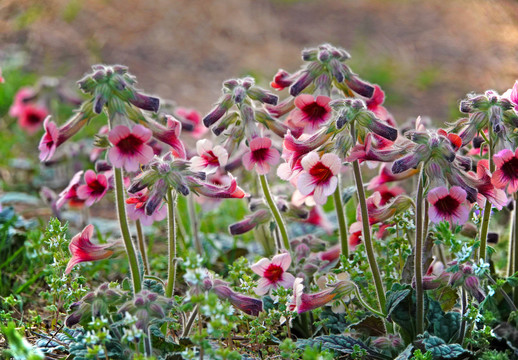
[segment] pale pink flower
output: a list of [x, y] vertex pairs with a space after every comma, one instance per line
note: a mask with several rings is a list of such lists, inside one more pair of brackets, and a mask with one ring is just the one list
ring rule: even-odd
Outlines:
[[85, 200], [85, 205], [89, 207], [94, 203], [102, 199], [108, 190], [108, 182], [106, 176], [103, 174], [97, 174], [91, 170], [87, 170], [84, 177], [86, 184], [80, 185], [77, 189], [77, 194], [79, 198]]
[[280, 156], [279, 152], [274, 148], [272, 148], [272, 141], [268, 138], [265, 137], [261, 138], [256, 138], [250, 141], [250, 150], [243, 155], [243, 163], [244, 167], [248, 170], [252, 170], [254, 166], [257, 166], [257, 173], [261, 175], [267, 174], [270, 170], [270, 166], [276, 165], [279, 162]]
[[148, 192], [147, 188], [143, 190], [129, 196], [126, 200], [126, 206], [127, 214], [130, 219], [134, 221], [139, 220], [144, 226], [148, 226], [152, 225], [156, 221], [160, 221], [166, 218], [167, 214], [167, 207], [162, 201], [162, 204], [157, 206], [151, 215], [147, 215], [145, 210], [146, 208], [146, 204], [149, 198]]
[[518, 149], [514, 152], [508, 149], [504, 149], [493, 156], [494, 163], [497, 169], [493, 174], [491, 181], [494, 186], [499, 189], [505, 189], [507, 186], [507, 192], [510, 194], [515, 193], [518, 189]]
[[296, 107], [291, 114], [291, 120], [296, 126], [303, 127], [306, 133], [314, 133], [331, 118], [332, 110], [329, 104], [331, 100], [328, 96], [321, 96], [313, 97], [313, 95], [303, 94], [296, 97], [294, 103]]
[[75, 207], [80, 208], [84, 206], [85, 200], [78, 197], [77, 193], [77, 189], [79, 186], [82, 175], [83, 175], [83, 171], [79, 171], [74, 175], [69, 184], [59, 195], [56, 204], [57, 209], [60, 209], [67, 201], [71, 207]]
[[253, 265], [251, 267], [252, 271], [261, 277], [255, 290], [256, 294], [260, 296], [264, 295], [272, 289], [275, 289], [279, 286], [286, 288], [292, 287], [295, 277], [287, 271], [291, 263], [291, 257], [289, 253], [282, 253], [274, 256], [271, 261], [267, 258], [263, 258]]
[[108, 152], [108, 157], [113, 166], [120, 168], [124, 167], [128, 172], [134, 172], [138, 170], [140, 164], [145, 165], [153, 158], [154, 154], [152, 147], [146, 144], [151, 138], [153, 132], [141, 125], [135, 125], [132, 130], [123, 125], [118, 125], [109, 132], [108, 139], [114, 145]]
[[[202, 119], [200, 113], [194, 109], [190, 109], [182, 107], [177, 107], [175, 110], [175, 115], [179, 118], [181, 122], [185, 123], [191, 127], [192, 127], [192, 130], [188, 130], [191, 134], [195, 139], [198, 139], [209, 130], [202, 123]], [[184, 128], [188, 128], [185, 125]]]
[[35, 91], [31, 88], [25, 87], [18, 90], [14, 97], [13, 103], [9, 110], [9, 116], [14, 118], [18, 118], [21, 114], [24, 107], [25, 107], [29, 100], [35, 98]]
[[467, 222], [470, 211], [466, 200], [467, 194], [465, 190], [458, 186], [453, 186], [449, 191], [446, 187], [442, 186], [431, 189], [428, 194], [427, 198], [430, 204], [429, 211], [429, 217], [431, 222], [436, 223], [443, 221], [447, 221], [451, 224], [456, 224], [461, 225]]
[[337, 175], [341, 168], [341, 163], [340, 159], [337, 155], [330, 153], [324, 154], [321, 159], [317, 152], [310, 152], [300, 161], [304, 171], [299, 175], [297, 182], [297, 187], [302, 195], [312, 195], [316, 204], [323, 205], [326, 203], [327, 197], [335, 191], [338, 183]]
[[203, 139], [198, 141], [196, 145], [197, 151], [199, 156], [193, 156], [191, 159], [191, 169], [194, 171], [203, 171], [209, 174], [214, 173], [219, 167], [223, 167], [227, 164], [228, 158], [228, 152], [221, 145], [214, 146], [210, 140], [206, 139]]
[[72, 257], [69, 261], [65, 270], [66, 274], [70, 273], [74, 266], [79, 263], [89, 261], [93, 261], [110, 258], [115, 252], [119, 245], [118, 243], [94, 244], [89, 240], [93, 235], [94, 228], [93, 225], [87, 225], [81, 233], [74, 236], [69, 245], [69, 249]]

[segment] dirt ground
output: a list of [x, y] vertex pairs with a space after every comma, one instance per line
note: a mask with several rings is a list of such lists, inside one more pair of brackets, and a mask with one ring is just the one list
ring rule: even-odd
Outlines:
[[251, 73], [265, 85], [279, 67], [293, 72], [301, 65], [300, 50], [326, 41], [345, 48], [352, 54], [351, 67], [365, 79], [382, 83], [388, 94], [388, 103], [399, 122], [418, 115], [427, 115], [442, 123], [450, 117], [457, 101], [470, 91], [480, 92], [488, 88], [503, 91], [510, 87], [518, 77], [518, 2], [509, 0], [477, 1], [343, 0], [300, 1], [276, 0], [153, 0], [46, 0], [42, 1], [0, 0], [0, 59], [14, 50], [25, 50], [29, 56], [29, 68], [48, 75], [62, 75], [74, 81], [88, 71], [91, 63], [125, 63], [138, 78], [141, 88], [205, 112], [218, 97], [221, 83], [225, 79]]

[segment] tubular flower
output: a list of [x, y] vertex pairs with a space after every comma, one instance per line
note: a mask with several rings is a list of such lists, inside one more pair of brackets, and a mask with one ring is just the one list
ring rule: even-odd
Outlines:
[[172, 154], [176, 157], [184, 159], [186, 158], [186, 153], [184, 145], [180, 139], [180, 135], [182, 127], [180, 122], [176, 119], [169, 115], [165, 115], [167, 124], [167, 127], [155, 121], [150, 119], [145, 119], [147, 120], [140, 123], [152, 131], [153, 137], [162, 142], [172, 147]]
[[469, 215], [469, 208], [466, 201], [467, 194], [465, 190], [458, 186], [454, 186], [448, 191], [447, 187], [442, 186], [431, 189], [428, 193], [427, 198], [430, 203], [429, 214], [430, 221], [434, 223], [438, 223], [442, 221], [447, 221], [451, 224], [463, 225], [468, 219]]
[[514, 153], [508, 149], [503, 149], [497, 154], [493, 156], [494, 162], [497, 169], [493, 174], [491, 181], [494, 186], [499, 189], [503, 189], [507, 188], [507, 193], [512, 194], [516, 192], [518, 188], [518, 148]]
[[114, 146], [108, 150], [108, 157], [113, 166], [119, 168], [124, 167], [126, 171], [133, 172], [137, 171], [140, 165], [146, 165], [154, 157], [153, 149], [145, 143], [151, 139], [151, 131], [143, 126], [141, 125], [135, 125], [131, 130], [127, 127], [123, 125], [118, 125], [111, 130], [108, 135], [108, 139]]
[[87, 170], [84, 175], [84, 179], [87, 184], [81, 185], [77, 188], [77, 194], [79, 198], [85, 200], [85, 205], [89, 207], [94, 203], [102, 199], [108, 190], [108, 182], [106, 176], [103, 174], [97, 174], [91, 170]]
[[229, 225], [229, 231], [231, 235], [240, 235], [248, 232], [252, 230], [258, 226], [267, 223], [271, 218], [271, 212], [266, 209], [261, 209], [249, 215], [245, 216], [243, 220], [233, 224]]
[[149, 215], [146, 214], [146, 204], [149, 198], [147, 189], [145, 189], [132, 195], [126, 199], [126, 206], [127, 214], [130, 219], [134, 221], [139, 220], [144, 226], [148, 226], [153, 224], [153, 222], [163, 220], [167, 215], [167, 207], [162, 205], [164, 203], [158, 205], [156, 209]]
[[50, 120], [50, 116], [44, 120], [44, 128], [45, 132], [40, 141], [38, 149], [39, 149], [40, 153], [39, 157], [40, 161], [47, 161], [51, 159], [57, 148], [81, 130], [84, 126], [94, 115], [92, 108], [92, 101], [84, 103], [81, 108], [80, 111], [64, 124], [58, 128], [56, 124]]
[[242, 198], [250, 196], [242, 190], [237, 184], [236, 179], [230, 175], [221, 179], [225, 182], [223, 184], [219, 185], [201, 181], [198, 178], [190, 176], [186, 178], [190, 189], [195, 193], [209, 198]]
[[21, 112], [18, 118], [18, 125], [30, 134], [32, 134], [39, 130], [42, 124], [48, 115], [48, 111], [45, 107], [41, 105], [31, 104], [26, 104], [21, 108]]
[[390, 143], [395, 146], [389, 146], [384, 142], [377, 141], [376, 134], [368, 133], [365, 138], [364, 143], [357, 143], [353, 148], [347, 160], [349, 163], [359, 159], [360, 162], [367, 161], [392, 162], [400, 157], [403, 151], [410, 149], [408, 148], [413, 145], [410, 143], [403, 144], [403, 146]]
[[484, 205], [484, 199], [486, 199], [494, 206], [499, 210], [507, 204], [508, 200], [506, 195], [504, 191], [495, 187], [492, 183], [492, 176], [489, 170], [489, 165], [487, 160], [480, 160], [477, 165], [477, 169], [476, 178], [474, 173], [470, 172], [471, 178], [469, 179], [473, 179], [474, 185], [478, 189], [477, 202], [482, 209]]
[[297, 187], [302, 195], [312, 195], [316, 204], [323, 205], [326, 201], [328, 196], [332, 194], [335, 190], [338, 182], [337, 175], [341, 168], [341, 161], [337, 155], [330, 153], [324, 154], [321, 159], [316, 152], [310, 152], [300, 161], [304, 171], [298, 176]]
[[243, 156], [243, 164], [246, 169], [250, 171], [255, 165], [257, 168], [257, 174], [264, 175], [269, 173], [271, 165], [275, 165], [279, 162], [280, 156], [279, 152], [274, 148], [272, 148], [272, 141], [268, 138], [264, 137], [262, 138], [256, 138], [250, 141], [250, 150], [246, 152]]
[[392, 116], [388, 111], [383, 105], [385, 99], [385, 95], [383, 91], [379, 85], [374, 85], [374, 90], [373, 94], [371, 98], [366, 100], [367, 109], [373, 112], [380, 120], [384, 121], [392, 127], [396, 127], [397, 124]]
[[83, 171], [79, 171], [74, 175], [69, 184], [59, 195], [56, 204], [57, 209], [60, 209], [67, 201], [70, 206], [80, 208], [84, 206], [85, 200], [78, 197], [77, 190], [79, 186], [81, 178], [83, 174]]
[[332, 100], [326, 96], [320, 96], [314, 97], [308, 94], [303, 94], [296, 97], [294, 103], [296, 107], [291, 114], [291, 120], [295, 125], [295, 126], [304, 128], [305, 132], [310, 134], [314, 133], [331, 118], [332, 110], [328, 103]]
[[94, 225], [87, 225], [81, 233], [74, 236], [69, 245], [69, 249], [72, 256], [66, 267], [65, 272], [66, 274], [70, 273], [74, 266], [79, 263], [89, 261], [93, 261], [110, 258], [115, 252], [120, 245], [116, 242], [104, 244], [94, 244], [89, 240], [93, 235]]
[[369, 183], [368, 189], [371, 190], [375, 189], [379, 186], [391, 182], [400, 181], [408, 178], [413, 176], [418, 173], [418, 170], [413, 168], [409, 169], [397, 174], [392, 173], [390, 164], [382, 164], [379, 175], [373, 178]]
[[328, 220], [321, 206], [315, 205], [317, 206], [312, 207], [309, 213], [309, 215], [305, 222], [322, 228], [327, 234], [331, 235], [334, 231], [334, 227], [332, 223]]
[[330, 286], [329, 288], [317, 293], [311, 294], [306, 294], [303, 292], [304, 288], [302, 278], [296, 278], [293, 284], [293, 297], [289, 307], [290, 311], [295, 311], [300, 314], [323, 306], [334, 300], [340, 299], [344, 296], [353, 293], [355, 289], [355, 285], [351, 281], [345, 280], [341, 280]]
[[260, 260], [251, 266], [252, 271], [261, 277], [255, 290], [256, 295], [262, 296], [269, 292], [272, 289], [276, 289], [279, 285], [285, 288], [292, 287], [295, 277], [287, 271], [291, 263], [291, 257], [289, 253], [282, 253], [274, 256], [271, 261], [266, 258]]
[[249, 315], [256, 316], [263, 310], [262, 305], [262, 301], [236, 292], [231, 289], [226, 282], [218, 279], [213, 280], [213, 286], [211, 290], [222, 300], [227, 300], [235, 307]]
[[198, 141], [196, 145], [197, 151], [199, 156], [193, 156], [191, 159], [191, 169], [194, 171], [203, 171], [208, 174], [216, 172], [219, 167], [223, 167], [227, 164], [228, 158], [228, 153], [223, 147], [218, 145], [214, 147], [210, 140], [206, 139], [203, 139]]
[[195, 139], [199, 139], [201, 136], [207, 132], [207, 128], [203, 126], [201, 116], [199, 112], [195, 110], [182, 107], [177, 107], [174, 112], [176, 116], [183, 126], [184, 130], [190, 132]]

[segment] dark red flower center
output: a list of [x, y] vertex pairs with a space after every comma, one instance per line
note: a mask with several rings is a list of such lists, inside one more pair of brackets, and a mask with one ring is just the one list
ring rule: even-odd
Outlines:
[[203, 157], [207, 162], [208, 165], [219, 166], [219, 162], [218, 157], [214, 154], [212, 150], [208, 150], [203, 156]]
[[95, 180], [88, 184], [88, 186], [91, 190], [91, 194], [94, 195], [100, 195], [105, 191], [106, 187], [97, 180]]
[[254, 162], [263, 162], [266, 160], [269, 150], [269, 148], [258, 148], [260, 149], [253, 150], [252, 153], [252, 158]]
[[129, 134], [124, 138], [119, 141], [116, 145], [123, 154], [134, 154], [137, 150], [137, 148], [141, 146], [143, 142], [140, 138], [132, 134]]
[[43, 118], [38, 112], [34, 111], [28, 111], [26, 118], [28, 123], [33, 124], [39, 124], [41, 121], [42, 123]]
[[502, 165], [501, 169], [507, 178], [512, 179], [517, 179], [518, 177], [518, 158], [514, 157], [513, 157], [507, 161]]
[[329, 180], [333, 175], [332, 171], [325, 165], [322, 162], [318, 162], [317, 164], [312, 167], [309, 171], [309, 174], [318, 179], [318, 183], [327, 183]]
[[444, 214], [451, 215], [455, 213], [460, 204], [458, 200], [454, 198], [450, 195], [448, 195], [443, 198], [438, 200], [434, 205], [439, 212], [439, 213]]
[[307, 105], [302, 108], [304, 109], [302, 109], [309, 119], [308, 120], [312, 122], [320, 122], [324, 119], [323, 118], [328, 112], [326, 108], [322, 106], [315, 102], [312, 103]]
[[270, 281], [271, 283], [275, 283], [279, 281], [284, 271], [281, 266], [273, 264], [271, 264], [266, 270], [264, 274], [264, 277]]

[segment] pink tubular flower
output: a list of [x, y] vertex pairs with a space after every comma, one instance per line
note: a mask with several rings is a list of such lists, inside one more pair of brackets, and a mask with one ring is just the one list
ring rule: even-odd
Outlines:
[[175, 114], [181, 122], [188, 126], [184, 126], [185, 131], [189, 131], [188, 128], [193, 128], [190, 131], [192, 135], [195, 139], [199, 139], [204, 133], [209, 130], [202, 124], [202, 119], [200, 113], [195, 110], [182, 107], [177, 107], [175, 110]]
[[86, 184], [80, 185], [77, 189], [77, 194], [79, 198], [85, 200], [85, 205], [89, 207], [94, 203], [102, 199], [106, 193], [108, 189], [108, 182], [106, 176], [103, 174], [97, 174], [91, 170], [87, 170], [84, 177]]
[[93, 261], [110, 258], [115, 252], [115, 248], [118, 247], [118, 243], [97, 244], [93, 244], [90, 240], [93, 234], [94, 228], [92, 224], [85, 227], [81, 233], [74, 236], [69, 245], [69, 249], [72, 257], [69, 261], [65, 270], [66, 274], [70, 273], [74, 266], [79, 263], [89, 261]]
[[272, 289], [276, 289], [279, 285], [286, 288], [292, 286], [295, 278], [292, 274], [286, 272], [291, 264], [291, 257], [289, 253], [282, 253], [274, 256], [271, 261], [266, 258], [261, 259], [258, 262], [251, 266], [252, 271], [262, 277], [258, 282], [258, 286], [254, 289], [257, 295], [262, 296], [269, 292]]
[[397, 174], [394, 174], [391, 170], [392, 164], [382, 164], [382, 167], [380, 169], [380, 174], [372, 179], [369, 183], [368, 189], [371, 190], [375, 189], [379, 186], [386, 183], [391, 182], [403, 180], [413, 176], [420, 171], [412, 168]]
[[180, 137], [182, 126], [180, 122], [176, 119], [170, 115], [166, 115], [167, 123], [167, 127], [151, 119], [147, 119], [147, 121], [141, 121], [140, 123], [151, 130], [154, 138], [172, 147], [172, 154], [176, 157], [184, 159], [186, 158], [186, 153], [184, 145], [179, 137]]
[[434, 223], [438, 223], [442, 221], [447, 221], [451, 224], [463, 225], [468, 219], [469, 215], [469, 209], [466, 200], [467, 194], [465, 190], [458, 186], [453, 186], [449, 192], [446, 187], [442, 186], [431, 189], [426, 197], [430, 203], [429, 214], [430, 221]]
[[244, 198], [250, 195], [246, 193], [237, 185], [236, 179], [230, 175], [228, 178], [223, 178], [224, 184], [220, 185], [208, 183], [196, 178], [191, 176], [187, 177], [190, 189], [195, 193], [206, 197], [213, 198]]
[[379, 119], [386, 122], [391, 126], [396, 127], [396, 123], [392, 116], [383, 105], [385, 99], [385, 95], [383, 91], [379, 85], [374, 85], [374, 90], [373, 94], [370, 99], [367, 100], [366, 103], [368, 110], [372, 111]]
[[326, 215], [321, 206], [317, 205], [312, 207], [309, 213], [308, 217], [304, 222], [317, 226], [321, 227], [327, 234], [331, 235], [334, 231], [334, 227], [332, 223], [327, 219]]
[[[489, 166], [488, 161], [484, 159], [485, 160], [480, 160], [477, 164], [477, 171], [476, 178], [474, 184], [478, 191], [477, 198], [477, 202], [482, 209], [484, 206], [484, 199], [486, 199], [494, 206], [499, 210], [507, 204], [508, 200], [506, 195], [504, 191], [495, 187], [492, 183], [492, 178], [491, 173], [489, 170]], [[474, 173], [470, 172], [471, 177], [474, 177]]]
[[145, 211], [145, 206], [148, 199], [149, 198], [147, 189], [143, 190], [129, 196], [126, 200], [126, 204], [127, 214], [130, 219], [134, 221], [139, 220], [145, 226], [151, 225], [156, 221], [160, 221], [166, 218], [167, 214], [167, 207], [158, 205], [151, 215], [147, 215]]
[[497, 154], [492, 157], [497, 168], [497, 170], [493, 174], [492, 179], [492, 183], [496, 188], [501, 189], [505, 189], [507, 186], [507, 192], [511, 194], [517, 191], [518, 187], [518, 148], [514, 153], [508, 149], [503, 149]]
[[14, 97], [14, 101], [9, 110], [9, 116], [16, 118], [20, 117], [22, 110], [26, 105], [29, 100], [35, 98], [35, 91], [31, 88], [25, 87], [18, 90]]
[[120, 168], [124, 167], [128, 172], [136, 172], [139, 168], [139, 164], [147, 165], [154, 155], [153, 149], [145, 143], [151, 139], [152, 132], [148, 129], [141, 125], [135, 125], [132, 130], [123, 125], [118, 125], [109, 132], [108, 139], [114, 145], [108, 152], [108, 157], [113, 166]]
[[348, 294], [351, 294], [355, 289], [355, 284], [347, 280], [342, 280], [332, 285], [329, 288], [314, 294], [307, 294], [303, 293], [304, 287], [302, 278], [295, 278], [293, 285], [293, 296], [292, 301], [289, 305], [290, 311], [295, 311], [300, 314], [323, 306], [334, 300], [337, 300]]
[[79, 198], [77, 194], [77, 189], [79, 186], [80, 181], [84, 171], [79, 171], [74, 175], [69, 184], [59, 195], [56, 204], [57, 209], [60, 209], [67, 201], [70, 206], [79, 208], [83, 207], [85, 201]]
[[21, 108], [21, 112], [18, 118], [18, 123], [21, 128], [25, 130], [30, 134], [34, 133], [40, 129], [41, 125], [44, 121], [48, 114], [47, 110], [44, 106], [31, 104], [26, 104]]
[[514, 86], [510, 89], [509, 89], [501, 96], [508, 99], [515, 105], [514, 107], [515, 111], [518, 111], [518, 81], [515, 81], [515, 82]]
[[267, 174], [270, 170], [270, 165], [275, 165], [279, 162], [280, 156], [279, 152], [274, 148], [272, 148], [272, 140], [266, 137], [261, 138], [255, 138], [250, 141], [250, 150], [246, 152], [243, 156], [243, 163], [244, 167], [248, 170], [252, 170], [254, 166], [257, 166], [257, 173], [261, 175]]
[[328, 96], [318, 96], [315, 98], [311, 95], [307, 94], [303, 94], [296, 97], [294, 103], [296, 107], [292, 112], [292, 119], [293, 123], [301, 127], [304, 127], [305, 132], [310, 133], [316, 132], [320, 127], [322, 125], [328, 121], [331, 117], [332, 110], [329, 104], [331, 100]]
[[336, 175], [338, 174], [341, 168], [341, 161], [337, 155], [330, 153], [324, 154], [321, 159], [316, 152], [310, 152], [300, 161], [304, 171], [298, 176], [297, 187], [302, 195], [312, 195], [316, 204], [324, 205], [328, 196], [334, 192], [337, 186], [338, 180]]
[[213, 287], [210, 289], [222, 300], [227, 300], [235, 307], [249, 315], [256, 316], [263, 310], [262, 305], [262, 301], [236, 292], [231, 289], [226, 282], [216, 279], [213, 283]]
[[213, 143], [207, 139], [203, 139], [198, 141], [196, 145], [197, 151], [199, 156], [193, 156], [191, 159], [191, 169], [194, 171], [203, 171], [208, 174], [213, 173], [220, 167], [224, 167], [227, 163], [228, 159], [228, 153], [221, 145], [213, 146]]

